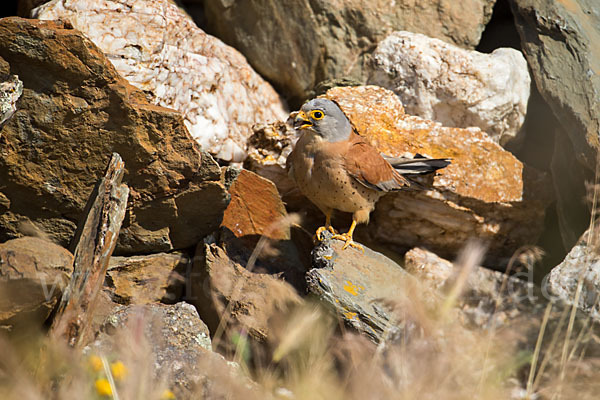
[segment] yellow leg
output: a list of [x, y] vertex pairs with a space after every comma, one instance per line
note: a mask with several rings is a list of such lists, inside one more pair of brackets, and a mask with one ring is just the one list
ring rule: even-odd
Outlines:
[[331, 224], [331, 215], [332, 211], [330, 210], [327, 212], [325, 212], [326, 218], [326, 222], [325, 226], [322, 226], [317, 229], [316, 234], [315, 236], [318, 241], [322, 241], [321, 233], [322, 234], [326, 229], [334, 235], [338, 234], [337, 233]]
[[338, 239], [344, 241], [345, 243], [341, 250], [343, 250], [350, 246], [356, 248], [360, 250], [364, 253], [364, 247], [359, 244], [354, 242], [353, 240], [353, 236], [354, 228], [355, 230], [357, 224], [356, 220], [353, 219], [351, 226], [348, 232], [344, 234], [334, 234], [332, 238], [334, 239]]

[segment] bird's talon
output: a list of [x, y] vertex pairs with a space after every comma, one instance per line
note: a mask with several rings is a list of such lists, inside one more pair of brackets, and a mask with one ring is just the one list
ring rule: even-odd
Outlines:
[[362, 251], [364, 255], [365, 251], [363, 247], [363, 246], [353, 241], [352, 237], [347, 234], [336, 234], [332, 236], [332, 239], [337, 239], [345, 242], [342, 248], [342, 250], [344, 250], [348, 247], [352, 247]]
[[339, 233], [330, 225], [328, 226], [322, 226], [317, 229], [315, 236], [316, 240], [321, 241], [323, 241], [322, 234], [324, 231], [328, 231], [332, 233], [332, 235], [336, 235]]

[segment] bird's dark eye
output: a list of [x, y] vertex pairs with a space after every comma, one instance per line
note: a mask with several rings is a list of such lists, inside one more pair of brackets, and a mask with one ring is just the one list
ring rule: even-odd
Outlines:
[[313, 110], [310, 114], [313, 119], [318, 120], [322, 119], [324, 117], [324, 113], [322, 111], [318, 110]]

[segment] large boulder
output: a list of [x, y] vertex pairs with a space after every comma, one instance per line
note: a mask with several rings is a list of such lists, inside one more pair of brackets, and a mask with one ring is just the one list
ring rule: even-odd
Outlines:
[[23, 237], [0, 244], [0, 329], [10, 329], [29, 323], [41, 325], [48, 317], [61, 297], [62, 293], [69, 281], [73, 268], [73, 255], [65, 249], [49, 241], [33, 237]]
[[413, 1], [403, 0], [392, 2], [379, 0], [375, 1], [355, 0], [349, 1], [329, 0], [307, 1], [238, 1], [208, 0], [204, 2], [207, 23], [210, 30], [243, 53], [255, 69], [295, 101], [305, 100], [315, 85], [322, 81], [337, 78], [353, 77], [364, 84], [363, 61], [381, 39], [391, 32], [398, 30], [414, 31], [445, 40], [463, 47], [474, 48], [479, 41], [482, 32], [491, 15], [495, 0], [469, 0], [459, 3], [448, 0], [421, 2], [417, 8]]
[[0, 211], [0, 241], [20, 236], [24, 224], [32, 225], [62, 245], [69, 243], [93, 186], [104, 170], [113, 151], [122, 154], [127, 170], [123, 181], [130, 187], [128, 210], [120, 234], [116, 253], [149, 253], [195, 246], [199, 240], [219, 226], [228, 201], [228, 194], [221, 181], [220, 168], [208, 153], [204, 153], [188, 133], [180, 115], [174, 111], [150, 104], [142, 92], [127, 83], [97, 47], [80, 33], [61, 22], [40, 21], [17, 18], [0, 19], [0, 57], [10, 65], [10, 72], [19, 76], [24, 87], [17, 111], [2, 130], [0, 142]]
[[187, 14], [170, 0], [127, 1], [91, 0], [54, 0], [34, 10], [33, 17], [41, 19], [59, 19], [68, 21], [77, 29], [83, 32], [106, 54], [119, 73], [135, 86], [151, 94], [153, 103], [180, 111], [184, 117], [185, 124], [193, 138], [207, 151], [223, 160], [240, 162], [245, 158], [246, 140], [254, 123], [281, 119], [285, 114], [284, 105], [272, 87], [255, 72], [239, 52], [199, 29]]
[[463, 128], [478, 127], [502, 145], [516, 137], [524, 121], [529, 97], [531, 83], [526, 60], [519, 51], [508, 48], [500, 48], [489, 54], [470, 51], [421, 34], [409, 32], [394, 32], [379, 43], [372, 55], [372, 62], [368, 64], [369, 76], [368, 82], [394, 91], [399, 97], [407, 113], [438, 122], [445, 126]]

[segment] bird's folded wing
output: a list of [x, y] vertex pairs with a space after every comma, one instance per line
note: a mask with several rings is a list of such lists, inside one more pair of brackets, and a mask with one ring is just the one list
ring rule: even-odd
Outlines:
[[344, 164], [348, 174], [363, 185], [372, 189], [386, 192], [410, 188], [411, 182], [398, 173], [377, 151], [377, 150], [365, 142], [359, 141], [352, 144], [345, 156]]

